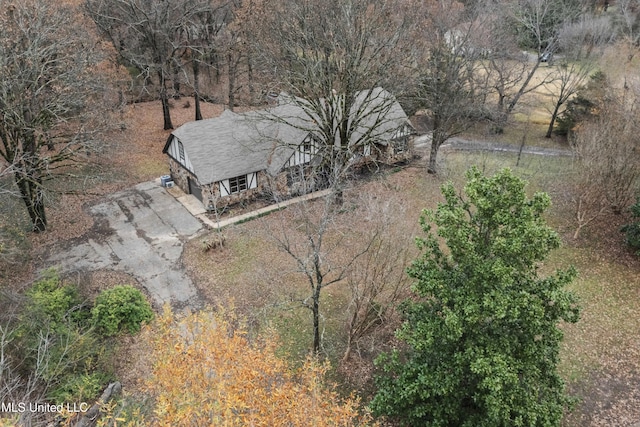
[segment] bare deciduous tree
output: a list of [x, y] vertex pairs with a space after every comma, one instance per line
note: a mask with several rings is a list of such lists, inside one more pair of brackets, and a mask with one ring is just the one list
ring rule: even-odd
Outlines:
[[[312, 352], [317, 353], [322, 349], [321, 298], [324, 289], [332, 285], [349, 285], [353, 292], [352, 302], [358, 306], [350, 306], [349, 326], [352, 346], [363, 334], [371, 332], [372, 313], [365, 313], [382, 294], [398, 292], [407, 282], [382, 283], [383, 279], [390, 279], [403, 268], [394, 261], [402, 261], [401, 251], [393, 255], [387, 251], [395, 245], [386, 241], [386, 230], [390, 225], [395, 204], [390, 200], [383, 202], [361, 194], [355, 195], [347, 207], [338, 207], [333, 200], [333, 192], [325, 197], [312, 201], [302, 202], [288, 208], [283, 214], [279, 229], [270, 229], [269, 233], [274, 239], [277, 247], [291, 258], [296, 266], [295, 271], [304, 276], [308, 286], [308, 295], [300, 301], [302, 306], [310, 310], [312, 315], [313, 335]], [[363, 283], [359, 280], [375, 280], [375, 282]], [[388, 300], [383, 304], [390, 304]]]
[[575, 195], [577, 227], [574, 236], [578, 237], [581, 230], [608, 209], [618, 215], [631, 204], [640, 184], [640, 147], [637, 136], [640, 132], [639, 94], [636, 87], [627, 87], [622, 95], [610, 94], [601, 105], [599, 113], [588, 122], [583, 124], [577, 132], [574, 146], [577, 159], [577, 188]]
[[597, 60], [601, 57], [602, 49], [612, 38], [613, 32], [610, 24], [601, 18], [595, 18], [588, 16], [582, 16], [580, 20], [574, 23], [570, 22], [560, 29], [558, 39], [559, 46], [564, 54], [554, 62], [553, 70], [549, 75], [551, 82], [544, 84], [554, 102], [550, 121], [546, 135], [547, 139], [551, 137], [556, 119], [561, 112], [561, 108], [588, 82], [591, 75], [595, 70]]
[[[488, 84], [495, 93], [497, 100], [497, 120], [506, 121], [504, 117], [507, 106], [516, 92], [517, 92], [531, 65], [528, 56], [519, 49], [514, 36], [510, 30], [501, 23], [492, 19], [485, 22], [492, 37], [491, 44], [491, 51], [484, 61], [479, 64], [483, 71], [487, 76]], [[493, 16], [490, 10], [481, 12]]]
[[640, 0], [618, 0], [616, 3], [616, 18], [623, 38], [628, 47], [628, 59], [630, 63], [637, 51], [640, 43]]
[[552, 75], [552, 82], [548, 83], [545, 87], [553, 100], [553, 108], [551, 112], [551, 117], [545, 137], [551, 138], [554, 126], [561, 109], [565, 104], [588, 80], [594, 68], [593, 63], [586, 59], [579, 62], [568, 58], [564, 58], [555, 64], [555, 69]]
[[591, 176], [579, 176], [574, 184], [573, 182], [573, 188], [574, 218], [576, 222], [576, 228], [574, 232], [573, 238], [577, 239], [583, 229], [597, 219], [608, 210], [608, 206], [603, 194], [602, 190], [596, 182], [590, 182]]
[[450, 138], [461, 133], [477, 120], [486, 117], [485, 105], [488, 89], [486, 75], [480, 72], [481, 59], [491, 53], [486, 43], [482, 43], [482, 38], [475, 35], [483, 33], [485, 22], [471, 10], [466, 10], [460, 2], [451, 1], [431, 2], [423, 10], [423, 19], [427, 22], [421, 35], [424, 40], [424, 54], [419, 65], [421, 69], [415, 94], [417, 104], [426, 110], [432, 121], [432, 141], [427, 169], [427, 173], [436, 173], [437, 155], [440, 147]]
[[[288, 101], [304, 111], [305, 120], [274, 117], [275, 121], [283, 122], [313, 134], [322, 162], [316, 170], [330, 180], [330, 185], [338, 193], [353, 156], [377, 138], [385, 124], [384, 113], [389, 110], [396, 100], [389, 92], [398, 96], [400, 91], [411, 79], [407, 77], [408, 65], [415, 57], [415, 50], [407, 36], [412, 24], [403, 2], [394, 0], [329, 0], [325, 1], [283, 0], [271, 3], [254, 37], [256, 43], [253, 57], [266, 82], [265, 92], [287, 92]], [[378, 90], [383, 88], [390, 92]]]
[[[569, 23], [575, 21], [582, 11], [579, 5], [569, 0], [524, 0], [526, 1], [483, 2], [481, 13], [492, 16], [491, 23], [494, 45], [490, 58], [485, 64], [486, 70], [498, 95], [499, 119], [504, 123], [516, 107], [523, 96], [551, 81], [549, 73], [537, 81], [533, 79], [539, 72], [542, 61], [551, 60], [553, 54], [558, 50], [560, 29]], [[522, 53], [516, 49], [528, 48], [534, 53]]]
[[312, 315], [313, 335], [312, 352], [318, 354], [321, 348], [321, 321], [320, 300], [323, 289], [344, 279], [351, 265], [356, 259], [368, 250], [366, 246], [353, 256], [349, 256], [346, 262], [334, 264], [328, 256], [334, 254], [343, 241], [339, 236], [336, 242], [327, 241], [337, 211], [331, 195], [314, 203], [302, 202], [296, 206], [295, 215], [300, 224], [293, 233], [285, 227], [291, 222], [283, 223], [283, 229], [278, 233], [272, 233], [276, 240], [277, 247], [291, 257], [297, 266], [296, 271], [304, 275], [309, 287], [309, 295], [301, 301], [302, 305], [310, 310]]
[[189, 64], [191, 64], [191, 75], [186, 77], [194, 91], [195, 120], [202, 120], [201, 105], [201, 86], [200, 79], [202, 70], [218, 65], [215, 59], [219, 53], [220, 48], [217, 43], [221, 32], [228, 24], [232, 17], [232, 11], [231, 2], [224, 0], [203, 0], [203, 4], [191, 14], [183, 30], [185, 39], [185, 46], [182, 56], [183, 66], [185, 66], [185, 75]]
[[558, 37], [559, 42], [558, 47], [564, 54], [568, 55], [577, 60], [590, 59], [592, 53], [612, 42], [615, 37], [615, 30], [609, 17], [605, 15], [594, 15], [586, 14], [581, 16], [574, 22], [569, 22], [560, 29]]
[[346, 322], [347, 340], [342, 361], [347, 361], [355, 350], [359, 356], [363, 356], [361, 349], [370, 355], [377, 354], [381, 343], [386, 343], [393, 334], [400, 321], [396, 307], [409, 296], [410, 280], [406, 272], [410, 259], [410, 246], [406, 240], [407, 230], [399, 230], [394, 224], [402, 213], [397, 200], [387, 200], [381, 213], [378, 208], [363, 218], [363, 222], [378, 224], [373, 227], [381, 227], [382, 231], [372, 244], [367, 252], [356, 261], [350, 270], [346, 280], [350, 295]]
[[103, 76], [95, 41], [90, 32], [78, 26], [78, 10], [39, 0], [27, 0], [15, 3], [2, 2], [0, 16], [0, 109], [0, 155], [9, 166], [32, 223], [34, 231], [44, 231], [47, 226], [45, 211], [45, 183], [57, 174], [67, 171], [77, 161], [97, 147], [97, 133], [104, 128], [105, 113], [110, 103]]
[[208, 0], [163, 1], [159, 0], [86, 0], [85, 5], [90, 15], [102, 32], [110, 41], [127, 66], [133, 66], [145, 83], [145, 89], [155, 77], [159, 86], [159, 96], [162, 103], [164, 130], [173, 129], [170, 112], [167, 85], [173, 79], [174, 86], [179, 85], [178, 76], [182, 66], [182, 56], [188, 45], [188, 35], [195, 30], [195, 17], [212, 10]]

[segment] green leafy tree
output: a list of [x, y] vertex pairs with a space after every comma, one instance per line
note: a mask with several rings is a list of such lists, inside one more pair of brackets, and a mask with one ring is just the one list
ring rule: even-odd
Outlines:
[[147, 322], [153, 319], [153, 311], [149, 303], [141, 292], [137, 289], [129, 285], [122, 285], [102, 292], [96, 299], [95, 305], [92, 310], [93, 319], [98, 330], [106, 336], [111, 336], [116, 334], [122, 330], [126, 330], [130, 333], [135, 333], [139, 332], [142, 322]]
[[[475, 167], [467, 172], [466, 197], [457, 194], [452, 184], [443, 185], [444, 202], [434, 211], [426, 211], [420, 220], [427, 237], [418, 239], [418, 246], [425, 254], [409, 268], [409, 275], [417, 280], [414, 287], [415, 297], [402, 305], [405, 321], [397, 336], [407, 344], [405, 351], [380, 356], [377, 363], [384, 371], [377, 379], [378, 391], [371, 405], [375, 413], [391, 416], [408, 425], [435, 426], [558, 426], [570, 399], [556, 370], [562, 331], [557, 327], [560, 321], [577, 322], [579, 311], [574, 296], [563, 288], [577, 275], [573, 268], [559, 271], [548, 277], [538, 277], [538, 266], [551, 250], [559, 246], [559, 236], [545, 224], [543, 214], [550, 204], [549, 196], [537, 192], [530, 200], [525, 193], [525, 183], [506, 168], [492, 177], [486, 177]], [[432, 229], [432, 222], [437, 226], [437, 234]], [[446, 243], [447, 249], [441, 247], [441, 240]]]
[[565, 110], [559, 114], [556, 123], [555, 133], [562, 136], [570, 136], [574, 131], [576, 127], [585, 121], [593, 118], [601, 108], [603, 103], [606, 102], [606, 94], [609, 83], [605, 74], [601, 71], [597, 71], [590, 76], [585, 86], [576, 91], [575, 96], [567, 101]]

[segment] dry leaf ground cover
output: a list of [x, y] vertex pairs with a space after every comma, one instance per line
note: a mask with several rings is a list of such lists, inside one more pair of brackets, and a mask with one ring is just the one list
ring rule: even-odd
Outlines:
[[[447, 178], [462, 186], [464, 170], [473, 163], [490, 173], [504, 166], [512, 167], [531, 183], [530, 191], [541, 189], [550, 192], [554, 203], [548, 220], [564, 237], [565, 246], [554, 253], [543, 269], [548, 270], [574, 263], [581, 273], [572, 286], [581, 299], [584, 308], [582, 320], [576, 325], [567, 326], [560, 367], [572, 390], [580, 400], [575, 411], [566, 418], [566, 426], [590, 426], [629, 425], [640, 420], [640, 398], [637, 386], [640, 381], [638, 322], [637, 308], [640, 301], [640, 262], [625, 249], [618, 228], [625, 219], [607, 217], [585, 232], [579, 241], [572, 241], [572, 215], [570, 201], [563, 186], [567, 173], [569, 159], [525, 155], [517, 169], [515, 154], [452, 152], [443, 149], [440, 165], [442, 172], [439, 176], [427, 176], [423, 159], [401, 170], [389, 170], [374, 178], [357, 183], [355, 193], [368, 194], [381, 200], [393, 198], [398, 207], [395, 222], [399, 238], [412, 248], [421, 209], [435, 207], [440, 198], [439, 187]], [[309, 348], [312, 336], [310, 314], [298, 304], [307, 295], [307, 286], [290, 258], [277, 249], [269, 230], [296, 224], [292, 209], [226, 229], [227, 246], [221, 251], [205, 251], [202, 245], [207, 236], [190, 241], [183, 255], [183, 264], [210, 305], [234, 303], [257, 327], [268, 322], [279, 330], [285, 343], [284, 349], [293, 359], [300, 359]], [[121, 118], [125, 126], [110, 136], [109, 154], [91, 166], [98, 176], [85, 194], [53, 198], [48, 212], [52, 229], [41, 235], [27, 237], [32, 246], [31, 262], [23, 263], [20, 276], [5, 273], [4, 283], [27, 283], [32, 271], [29, 267], [51, 242], [86, 236], [91, 232], [92, 220], [85, 213], [85, 207], [100, 200], [100, 196], [167, 173], [166, 161], [161, 152], [169, 132], [161, 130], [161, 111], [159, 102], [131, 105]], [[344, 344], [344, 315], [348, 302], [348, 293], [340, 283], [326, 289], [322, 300], [325, 331], [325, 352], [336, 359]], [[146, 373], [144, 361], [147, 345], [136, 339], [127, 339], [114, 363], [126, 386], [134, 386], [135, 380]], [[106, 271], [76, 278], [90, 294], [130, 279]], [[173, 118], [175, 127], [193, 118], [193, 108], [184, 108], [184, 99], [174, 101]], [[353, 226], [351, 239], [355, 241], [368, 225], [356, 219], [360, 212], [357, 205], [343, 215]], [[10, 207], [3, 203], [2, 221], [16, 223], [20, 222], [20, 206], [18, 200]], [[223, 110], [220, 106], [204, 104], [205, 117], [215, 116]], [[503, 136], [517, 142], [524, 129], [515, 127]], [[539, 124], [532, 134], [537, 136], [545, 125]], [[355, 196], [348, 195], [346, 205], [354, 204]]]
[[[579, 401], [573, 414], [567, 416], [566, 426], [582, 426], [629, 425], [640, 420], [639, 392], [636, 387], [640, 378], [638, 327], [640, 323], [636, 311], [640, 297], [640, 262], [624, 248], [618, 225], [625, 220], [606, 218], [578, 242], [571, 239], [572, 225], [570, 204], [561, 186], [571, 159], [525, 155], [516, 169], [516, 155], [489, 153], [457, 153], [444, 150], [442, 154], [442, 176], [426, 176], [423, 159], [396, 173], [387, 172], [370, 181], [357, 183], [357, 194], [372, 194], [379, 199], [398, 198], [398, 211], [394, 223], [405, 231], [401, 235], [407, 245], [412, 246], [421, 209], [435, 207], [440, 198], [439, 188], [444, 179], [450, 179], [462, 186], [464, 170], [472, 164], [477, 164], [489, 174], [504, 166], [513, 168], [530, 182], [529, 191], [545, 190], [550, 192], [555, 203], [549, 215], [549, 221], [563, 236], [565, 243], [562, 249], [556, 251], [541, 269], [546, 272], [573, 264], [581, 273], [571, 288], [580, 296], [584, 309], [582, 319], [577, 325], [565, 326], [566, 338], [563, 344], [561, 370]], [[304, 277], [296, 271], [291, 258], [277, 249], [272, 231], [285, 224], [295, 228], [295, 217], [292, 212], [284, 211], [224, 230], [229, 244], [222, 250], [205, 252], [201, 240], [195, 240], [188, 245], [183, 261], [204, 295], [214, 304], [233, 302], [257, 324], [267, 322], [279, 329], [285, 340], [287, 351], [295, 358], [301, 357], [309, 349], [312, 336], [310, 314], [298, 304], [308, 293]], [[344, 344], [345, 311], [348, 301], [348, 291], [339, 283], [326, 289], [323, 301], [326, 353], [336, 360]], [[367, 222], [351, 221], [354, 239], [366, 232]], [[349, 215], [362, 214], [356, 207]], [[347, 199], [347, 205], [356, 200], [355, 196]]]

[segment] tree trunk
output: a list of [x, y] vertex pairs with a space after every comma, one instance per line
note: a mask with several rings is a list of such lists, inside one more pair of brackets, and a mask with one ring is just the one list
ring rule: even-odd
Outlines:
[[431, 147], [429, 161], [427, 169], [427, 173], [431, 174], [435, 174], [436, 172], [436, 165], [437, 155], [439, 147], [438, 143], [432, 137], [432, 142]]
[[339, 208], [343, 206], [344, 204], [344, 194], [342, 189], [340, 188], [335, 188], [333, 191], [333, 195], [334, 199], [333, 201], [335, 206]]
[[158, 74], [160, 79], [160, 96], [162, 105], [164, 125], [163, 129], [166, 130], [173, 129], [173, 127], [170, 114], [169, 103], [167, 92], [166, 83], [164, 76], [164, 72], [159, 70]]
[[193, 63], [194, 85], [194, 92], [195, 114], [195, 121], [202, 120], [202, 116], [201, 109], [199, 93], [199, 81], [200, 69], [198, 60], [194, 59]]
[[573, 235], [573, 239], [576, 240], [580, 237], [579, 236], [580, 232], [584, 225], [580, 224], [576, 227], [574, 234]]
[[33, 232], [42, 232], [46, 230], [47, 222], [45, 212], [44, 197], [39, 180], [34, 180], [33, 178], [23, 177], [16, 175], [15, 180], [21, 194], [21, 197], [24, 202], [31, 221]]
[[99, 417], [100, 411], [103, 407], [106, 404], [117, 395], [121, 392], [122, 388], [120, 382], [115, 382], [110, 384], [104, 391], [99, 400], [85, 412], [80, 417], [74, 427], [86, 427], [94, 425], [95, 420]]
[[555, 106], [549, 125], [547, 132], [545, 136], [547, 138], [551, 138], [555, 122], [557, 118], [558, 113], [562, 103], [558, 102]]
[[320, 341], [319, 308], [319, 303], [321, 287], [317, 284], [315, 289], [314, 289], [312, 310], [313, 318], [313, 331], [314, 335], [313, 342], [313, 354], [315, 355], [319, 354], [320, 348]]
[[506, 95], [502, 92], [498, 92], [498, 102], [497, 106], [498, 112], [499, 112], [501, 116], [504, 110], [504, 101], [506, 97]]
[[179, 71], [177, 66], [173, 66], [173, 74], [172, 78], [173, 88], [173, 98], [177, 100], [178, 98], [179, 100], [181, 95], [180, 92], [180, 88]]
[[215, 71], [215, 83], [218, 84], [220, 83], [220, 61], [217, 52], [213, 51], [212, 53], [211, 60], [210, 62], [213, 67]]
[[247, 76], [249, 88], [249, 92], [250, 100], [252, 106], [255, 101], [255, 88], [253, 82], [253, 66], [250, 54], [248, 54], [247, 57]]
[[526, 143], [527, 133], [525, 132], [522, 137], [520, 146], [518, 152], [516, 163], [516, 167], [518, 167], [520, 162], [522, 153]]
[[235, 98], [235, 87], [236, 69], [233, 54], [230, 52], [228, 55], [228, 100], [229, 108], [232, 112], [234, 110]]
[[439, 116], [435, 116], [434, 119], [432, 138], [429, 161], [427, 169], [427, 173], [432, 174], [436, 174], [437, 156], [439, 148], [445, 141], [446, 137], [443, 133], [441, 129], [441, 122]]
[[[354, 339], [356, 324], [358, 317], [359, 308], [360, 304], [356, 304], [353, 311], [349, 324], [347, 339], [346, 348], [344, 352], [342, 361], [345, 362], [349, 360], [352, 348], [352, 344]], [[354, 294], [353, 288], [351, 293]]]
[[520, 97], [524, 94], [527, 87], [534, 75], [541, 62], [540, 63], [540, 58], [538, 58], [536, 64], [530, 71], [525, 81], [520, 88], [512, 100], [509, 104], [506, 111], [507, 115], [511, 113], [515, 107]]

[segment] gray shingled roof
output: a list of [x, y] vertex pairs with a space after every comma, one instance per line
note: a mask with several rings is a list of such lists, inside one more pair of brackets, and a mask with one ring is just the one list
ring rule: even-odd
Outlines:
[[[378, 87], [368, 91], [360, 91], [352, 108], [351, 117], [360, 117], [361, 121], [355, 129], [352, 136], [352, 141], [358, 141], [363, 137], [382, 145], [387, 145], [396, 130], [401, 126], [409, 123], [408, 117], [400, 105], [392, 94], [382, 88]], [[358, 114], [358, 108], [368, 112], [365, 114]], [[364, 134], [373, 128], [373, 132], [368, 135]]]
[[[279, 105], [269, 109], [239, 114], [226, 110], [219, 117], [186, 123], [171, 133], [181, 141], [201, 185], [207, 184], [261, 170], [274, 174], [280, 171], [295, 149], [314, 128], [314, 122], [301, 106], [305, 101], [296, 98], [296, 102], [283, 102]], [[408, 122], [407, 116], [392, 95], [380, 88], [362, 92], [357, 95], [359, 101], [354, 104], [352, 115], [359, 108], [369, 111], [353, 133], [352, 140], [360, 139], [372, 124], [379, 122], [373, 135], [367, 135], [371, 140], [384, 145], [398, 127]], [[384, 120], [380, 120], [379, 114], [384, 114]]]

